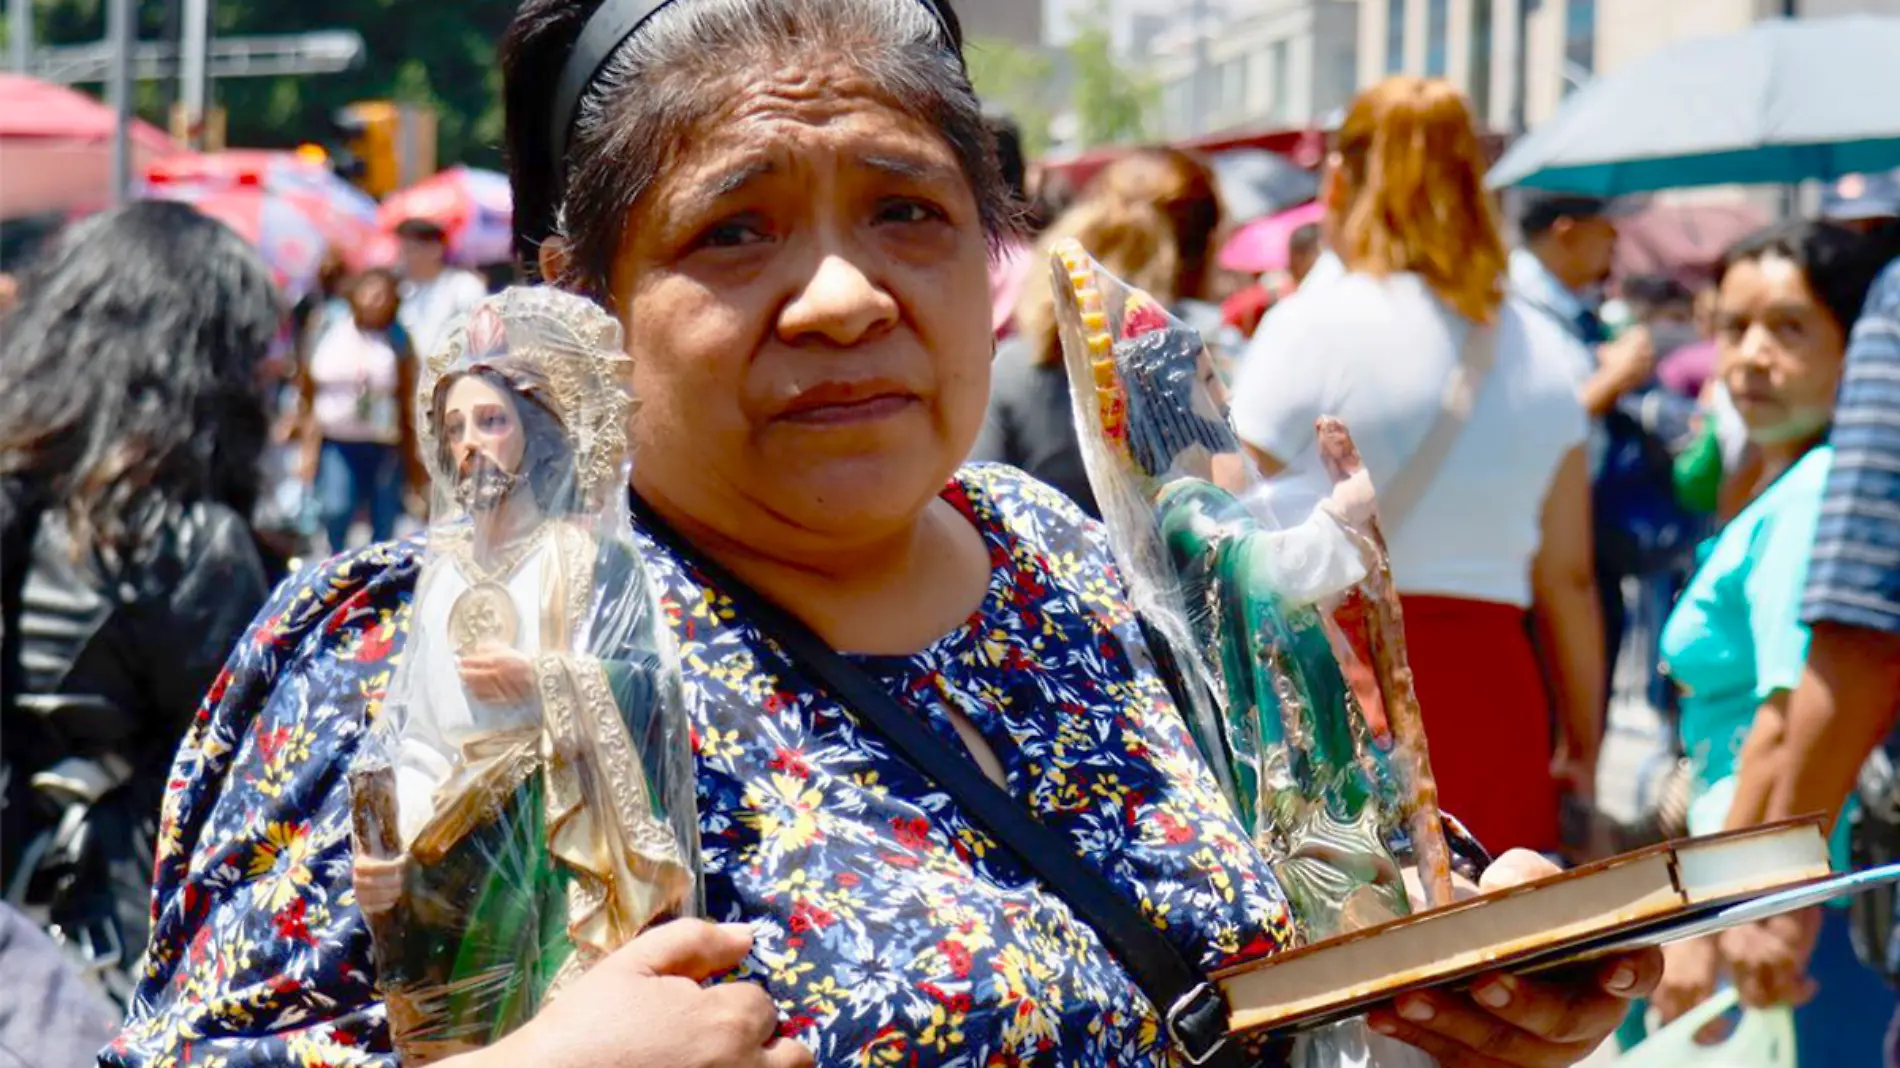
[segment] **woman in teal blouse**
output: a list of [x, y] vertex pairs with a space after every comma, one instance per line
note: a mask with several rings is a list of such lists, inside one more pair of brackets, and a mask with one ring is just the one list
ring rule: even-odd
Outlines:
[[[1691, 828], [1699, 833], [1722, 830], [1749, 733], [1760, 717], [1780, 716], [1803, 671], [1809, 635], [1799, 616], [1800, 600], [1832, 450], [1826, 443], [1847, 337], [1881, 263], [1871, 241], [1829, 224], [1795, 221], [1774, 226], [1732, 247], [1722, 265], [1717, 316], [1718, 370], [1765, 465], [1756, 497], [1712, 542], [1661, 633], [1661, 650], [1667, 670], [1681, 690], [1680, 730], [1693, 770]], [[1844, 923], [1829, 921], [1815, 970], [1827, 993], [1796, 1017], [1800, 1062], [1806, 1064], [1875, 1064], [1892, 998], [1876, 977], [1853, 962]], [[1665, 1019], [1685, 1011], [1713, 991], [1720, 965], [1712, 939], [1671, 946], [1664, 984], [1655, 997]]]

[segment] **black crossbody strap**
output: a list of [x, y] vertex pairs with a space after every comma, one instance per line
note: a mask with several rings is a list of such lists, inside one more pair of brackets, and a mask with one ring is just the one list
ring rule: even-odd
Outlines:
[[1238, 1045], [1228, 1041], [1228, 1009], [1218, 987], [1206, 979], [1098, 870], [1078, 858], [1070, 841], [1042, 824], [1030, 809], [987, 778], [969, 756], [952, 748], [921, 720], [901, 706], [881, 684], [835, 651], [805, 624], [694, 549], [635, 495], [631, 507], [647, 532], [714, 582], [764, 635], [775, 641], [794, 665], [808, 672], [910, 763], [950, 795], [973, 822], [1009, 850], [1092, 929], [1156, 1007], [1179, 1052], [1193, 1065], [1242, 1066]]

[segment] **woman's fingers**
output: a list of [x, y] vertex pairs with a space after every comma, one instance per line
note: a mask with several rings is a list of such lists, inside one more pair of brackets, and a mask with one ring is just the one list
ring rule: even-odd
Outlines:
[[1663, 977], [1664, 957], [1661, 949], [1649, 948], [1609, 959], [1599, 964], [1597, 970], [1598, 981], [1603, 991], [1619, 999], [1634, 1000], [1650, 996]]
[[779, 1039], [768, 1044], [761, 1053], [760, 1061], [763, 1068], [815, 1068], [815, 1058], [811, 1051], [801, 1043], [790, 1039]]
[[[1589, 1055], [1616, 1026], [1620, 1013], [1604, 1027], [1597, 1020], [1602, 1008], [1584, 997], [1582, 1004], [1572, 1005], [1563, 997], [1547, 998], [1544, 991], [1530, 991], [1522, 979], [1501, 1007], [1440, 993], [1408, 994], [1396, 1003], [1399, 1022], [1443, 1040], [1442, 1047], [1457, 1052], [1459, 1059], [1448, 1060], [1438, 1047], [1422, 1047], [1440, 1058], [1442, 1067], [1499, 1063], [1528, 1068], [1567, 1068]], [[1519, 1018], [1553, 1034], [1588, 1036], [1556, 1040], [1517, 1024]], [[1497, 988], [1480, 986], [1473, 991], [1492, 998]], [[1421, 1045], [1402, 1035], [1396, 1035], [1409, 1043]]]

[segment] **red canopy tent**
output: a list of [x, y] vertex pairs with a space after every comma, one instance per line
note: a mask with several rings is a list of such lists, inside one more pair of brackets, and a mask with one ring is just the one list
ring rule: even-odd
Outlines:
[[[84, 93], [21, 75], [0, 73], [0, 218], [12, 218], [73, 209], [109, 201], [111, 194], [111, 146], [117, 119], [112, 108]], [[134, 174], [140, 173], [154, 161], [179, 150], [173, 141], [155, 126], [135, 121], [131, 133]]]

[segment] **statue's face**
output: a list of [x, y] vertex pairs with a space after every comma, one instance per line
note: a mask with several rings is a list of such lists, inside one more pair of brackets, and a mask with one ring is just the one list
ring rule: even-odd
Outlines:
[[484, 379], [473, 375], [461, 378], [450, 387], [444, 402], [442, 429], [444, 450], [454, 467], [456, 500], [471, 511], [486, 511], [501, 503], [518, 482], [527, 444], [515, 397]]

